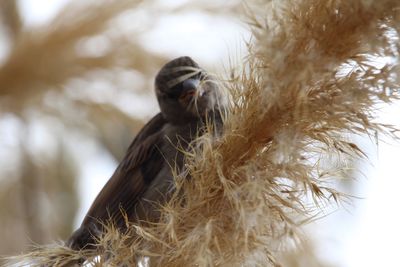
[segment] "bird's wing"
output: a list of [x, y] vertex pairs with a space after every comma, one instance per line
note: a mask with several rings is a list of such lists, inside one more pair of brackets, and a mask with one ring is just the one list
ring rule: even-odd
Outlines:
[[111, 218], [117, 226], [122, 227], [125, 223], [122, 211], [129, 215], [134, 215], [137, 202], [141, 197], [164, 164], [164, 159], [159, 149], [160, 142], [163, 138], [161, 129], [167, 123], [160, 112], [143, 127], [131, 144], [125, 156], [113, 175], [103, 188], [96, 198], [83, 221], [82, 226], [87, 226], [92, 227], [93, 224], [97, 226], [99, 222], [105, 222]]

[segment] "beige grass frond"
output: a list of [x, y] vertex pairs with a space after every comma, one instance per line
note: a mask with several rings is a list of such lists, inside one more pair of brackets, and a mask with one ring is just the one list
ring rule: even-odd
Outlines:
[[[160, 224], [148, 226], [135, 226], [127, 235], [135, 241], [122, 246], [107, 247], [114, 257], [102, 256], [105, 266], [132, 264], [131, 259], [137, 255], [153, 255], [150, 259], [151, 266], [282, 266], [282, 255], [291, 250], [289, 245], [300, 239], [299, 226], [312, 219], [324, 207], [318, 203], [337, 201], [340, 194], [326, 184], [327, 178], [336, 179], [341, 167], [334, 168], [321, 164], [321, 158], [332, 153], [341, 157], [361, 157], [364, 153], [347, 138], [349, 134], [374, 136], [375, 131], [393, 136], [395, 130], [377, 122], [374, 113], [376, 104], [395, 101], [399, 97], [398, 64], [398, 46], [394, 48], [388, 32], [397, 36], [400, 28], [400, 2], [396, 0], [372, 1], [355, 0], [351, 1], [297, 0], [293, 1], [267, 1], [258, 3], [253, 14], [253, 42], [249, 47], [249, 55], [243, 64], [239, 79], [226, 83], [232, 95], [223, 135], [217, 139], [211, 134], [205, 134], [198, 139], [193, 151], [186, 155], [187, 173], [178, 175], [177, 180], [181, 189], [166, 206]], [[383, 66], [371, 61], [371, 55], [381, 58], [390, 57], [394, 59]], [[350, 72], [343, 69], [346, 64], [353, 66]], [[289, 266], [297, 266], [295, 261]]]

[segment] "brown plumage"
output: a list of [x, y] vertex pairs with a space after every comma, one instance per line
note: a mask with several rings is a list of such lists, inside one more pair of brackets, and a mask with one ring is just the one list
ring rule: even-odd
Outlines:
[[213, 80], [190, 57], [180, 57], [169, 62], [160, 70], [155, 79], [155, 89], [161, 111], [148, 122], [138, 134], [129, 147], [125, 156], [110, 179], [96, 198], [85, 217], [79, 229], [75, 231], [66, 243], [71, 249], [91, 248], [95, 242], [95, 237], [102, 233], [102, 224], [111, 220], [118, 228], [123, 229], [126, 223], [123, 212], [127, 215], [129, 221], [136, 222], [148, 221], [153, 222], [159, 219], [159, 205], [167, 200], [169, 195], [174, 189], [172, 169], [182, 170], [183, 162], [183, 155], [180, 149], [187, 149], [190, 142], [197, 136], [201, 134], [201, 130], [204, 126], [206, 117], [212, 119], [217, 128], [221, 128], [220, 108], [222, 100], [221, 93]]

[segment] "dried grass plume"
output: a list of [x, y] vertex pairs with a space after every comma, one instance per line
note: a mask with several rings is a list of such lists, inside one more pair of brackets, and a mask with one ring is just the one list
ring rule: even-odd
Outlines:
[[[112, 229], [100, 240], [99, 249], [101, 263], [97, 266], [133, 266], [144, 256], [150, 256], [150, 266], [281, 266], [280, 258], [292, 244], [300, 244], [299, 226], [311, 219], [318, 211], [320, 201], [338, 201], [341, 194], [328, 186], [327, 181], [335, 178], [340, 170], [320, 164], [320, 160], [326, 153], [355, 157], [364, 155], [357, 145], [348, 141], [347, 134], [373, 135], [377, 132], [396, 136], [396, 130], [375, 120], [374, 110], [377, 103], [391, 102], [399, 98], [398, 61], [398, 35], [400, 27], [400, 2], [396, 0], [372, 1], [355, 0], [351, 1], [298, 0], [294, 1], [260, 1], [249, 16], [253, 31], [253, 39], [249, 46], [249, 54], [239, 72], [234, 73], [226, 86], [232, 94], [223, 136], [217, 139], [206, 134], [195, 142], [191, 151], [187, 153], [187, 173], [176, 175], [180, 191], [164, 208], [162, 219], [158, 225], [144, 226], [131, 225], [129, 233], [121, 234]], [[48, 250], [44, 249], [41, 253], [26, 255], [34, 258], [43, 257]], [[57, 254], [47, 258], [47, 262], [54, 263]], [[191, 179], [184, 179], [190, 173]]]

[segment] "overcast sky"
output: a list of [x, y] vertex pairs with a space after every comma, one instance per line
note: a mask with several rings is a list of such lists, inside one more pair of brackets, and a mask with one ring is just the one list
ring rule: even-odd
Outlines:
[[[324, 237], [318, 248], [321, 254], [337, 262], [338, 266], [349, 267], [374, 267], [378, 266], [391, 267], [399, 266], [398, 252], [400, 236], [400, 213], [398, 192], [400, 187], [400, 145], [392, 141], [388, 143], [381, 142], [378, 147], [374, 147], [373, 143], [364, 141], [369, 152], [369, 163], [365, 164], [363, 168], [364, 177], [360, 177], [355, 192], [361, 199], [354, 200], [354, 206], [346, 207], [346, 210], [338, 211], [315, 224], [319, 226], [312, 228]], [[239, 50], [248, 34], [238, 23], [227, 18], [213, 18], [199, 13], [194, 12], [181, 16], [166, 16], [154, 32], [149, 33], [144, 40], [148, 48], [161, 52], [167, 52], [173, 55], [187, 55], [207, 61], [211, 65], [218, 65], [228, 62], [228, 55], [240, 56]], [[93, 146], [86, 166], [81, 175], [82, 185], [89, 185], [80, 193], [84, 199], [77, 225], [81, 220], [93, 199], [115, 169], [117, 163], [97, 147]], [[57, 12], [69, 0], [19, 0], [24, 21], [28, 25], [39, 25], [45, 23], [55, 16]], [[385, 120], [400, 127], [400, 107], [398, 105], [383, 109], [381, 117]], [[174, 3], [174, 1], [164, 1], [163, 3]], [[168, 38], [171, 36], [179, 36], [179, 38]]]

